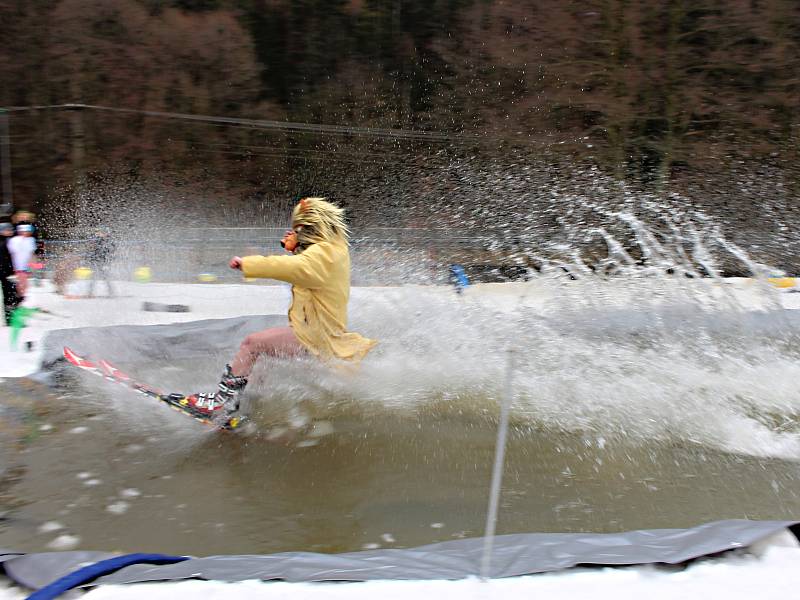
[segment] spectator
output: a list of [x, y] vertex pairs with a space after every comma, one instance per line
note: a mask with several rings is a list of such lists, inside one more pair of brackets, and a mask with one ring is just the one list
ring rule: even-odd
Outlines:
[[34, 227], [33, 232], [33, 237], [36, 238], [35, 224], [36, 216], [34, 213], [28, 211], [22, 210], [23, 211], [18, 211], [11, 217], [11, 221], [14, 226], [28, 224]]
[[19, 298], [24, 300], [27, 290], [29, 263], [36, 249], [36, 243], [33, 237], [33, 226], [29, 224], [21, 224], [16, 226], [17, 235], [8, 240], [8, 248], [11, 254], [14, 269], [16, 277], [16, 288]]
[[14, 230], [13, 226], [9, 223], [0, 223], [0, 288], [2, 289], [4, 321], [6, 325], [10, 325], [11, 313], [21, 302], [17, 294], [15, 282], [13, 281], [14, 269], [12, 258], [8, 246], [8, 242], [13, 234]]

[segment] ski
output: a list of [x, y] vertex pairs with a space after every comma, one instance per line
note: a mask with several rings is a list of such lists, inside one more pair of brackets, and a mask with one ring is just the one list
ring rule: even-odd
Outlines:
[[83, 370], [162, 402], [175, 410], [196, 420], [207, 426], [224, 431], [234, 431], [240, 428], [248, 419], [241, 415], [235, 415], [222, 422], [212, 419], [208, 415], [193, 409], [190, 404], [190, 400], [196, 400], [201, 407], [207, 397], [209, 402], [213, 401], [213, 394], [196, 394], [188, 396], [178, 393], [167, 393], [138, 381], [105, 360], [93, 361], [81, 356], [69, 348], [63, 347], [63, 356], [71, 364]]

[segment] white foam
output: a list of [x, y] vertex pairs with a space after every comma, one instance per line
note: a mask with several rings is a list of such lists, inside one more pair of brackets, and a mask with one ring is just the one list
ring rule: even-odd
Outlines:
[[62, 524], [55, 521], [49, 521], [40, 525], [38, 529], [39, 533], [50, 533], [65, 528]]
[[64, 551], [71, 550], [78, 546], [81, 540], [79, 536], [67, 534], [58, 535], [54, 540], [47, 544], [47, 548], [58, 551]]
[[366, 543], [362, 545], [362, 549], [365, 550], [371, 550], [378, 549], [382, 546], [380, 544], [372, 542], [373, 543]]
[[123, 501], [118, 501], [111, 504], [106, 507], [106, 511], [112, 514], [117, 515], [121, 515], [127, 512], [130, 507], [130, 503]]

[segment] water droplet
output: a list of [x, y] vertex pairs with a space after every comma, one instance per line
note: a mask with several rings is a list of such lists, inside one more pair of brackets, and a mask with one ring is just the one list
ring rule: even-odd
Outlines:
[[380, 544], [376, 543], [366, 543], [362, 545], [362, 549], [365, 550], [370, 550], [377, 549], [381, 547]]
[[106, 511], [113, 514], [118, 515], [124, 514], [129, 509], [130, 505], [128, 502], [122, 501], [118, 501], [107, 506]]
[[59, 551], [71, 550], [78, 546], [81, 540], [82, 539], [78, 536], [66, 534], [61, 534], [49, 543], [47, 544], [47, 548]]
[[64, 528], [63, 525], [55, 521], [49, 521], [42, 524], [38, 529], [39, 533], [48, 533], [52, 532], [57, 531]]

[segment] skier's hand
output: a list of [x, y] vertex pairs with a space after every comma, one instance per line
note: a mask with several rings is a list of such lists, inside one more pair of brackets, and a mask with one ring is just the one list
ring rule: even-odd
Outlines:
[[229, 267], [233, 269], [241, 270], [242, 266], [242, 258], [237, 256], [236, 256], [231, 259], [229, 263]]

